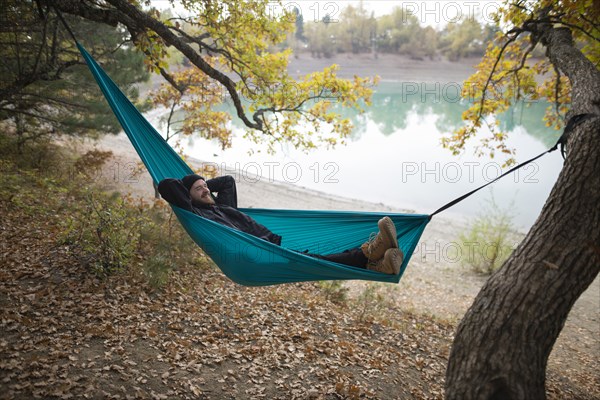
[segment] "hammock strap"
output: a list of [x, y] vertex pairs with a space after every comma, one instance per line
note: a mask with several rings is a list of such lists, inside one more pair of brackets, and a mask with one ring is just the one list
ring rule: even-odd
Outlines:
[[567, 141], [570, 134], [578, 125], [586, 120], [598, 116], [595, 114], [586, 113], [576, 115], [570, 118], [562, 134], [555, 145], [546, 151], [524, 162], [519, 164], [505, 172], [493, 180], [459, 197], [451, 201], [430, 214], [430, 219], [435, 215], [455, 205], [480, 190], [497, 181], [507, 175], [521, 168], [545, 155], [554, 151], [560, 146], [563, 159], [565, 158], [565, 150]]
[[56, 10], [57, 15], [68, 32], [76, 44], [78, 42], [72, 30], [64, 18], [59, 10], [56, 6], [54, 6], [55, 12]]

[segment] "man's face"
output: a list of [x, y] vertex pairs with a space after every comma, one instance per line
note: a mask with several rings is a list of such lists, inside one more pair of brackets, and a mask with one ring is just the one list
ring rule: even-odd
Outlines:
[[201, 179], [197, 179], [194, 183], [190, 189], [190, 195], [194, 203], [206, 205], [210, 205], [215, 204], [210, 192], [205, 181]]

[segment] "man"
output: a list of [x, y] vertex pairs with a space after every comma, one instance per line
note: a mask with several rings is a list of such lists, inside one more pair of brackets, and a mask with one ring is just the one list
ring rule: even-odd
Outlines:
[[[162, 180], [157, 187], [161, 196], [171, 204], [223, 225], [239, 230], [280, 246], [282, 237], [272, 232], [267, 228], [237, 209], [237, 194], [235, 181], [233, 177], [227, 176], [218, 177], [207, 181], [201, 176], [194, 174], [186, 176], [180, 180], [169, 178]], [[374, 239], [365, 242], [362, 246], [339, 253], [323, 255], [305, 253], [309, 256], [334, 262], [367, 269], [389, 274], [397, 274], [403, 261], [403, 254], [398, 247], [395, 226], [389, 217], [384, 217], [378, 221], [379, 232]]]

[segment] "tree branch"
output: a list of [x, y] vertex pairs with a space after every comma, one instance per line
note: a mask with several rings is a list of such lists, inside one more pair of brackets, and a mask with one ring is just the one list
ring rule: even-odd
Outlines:
[[133, 30], [138, 32], [136, 21], [118, 10], [95, 7], [89, 6], [85, 1], [77, 0], [39, 0], [43, 3], [50, 7], [55, 7], [64, 12], [80, 16], [89, 20], [106, 24], [116, 27], [118, 23], [122, 23]]
[[511, 33], [515, 33], [514, 36], [508, 38], [507, 42], [503, 45], [498, 55], [486, 82], [482, 90], [482, 93], [478, 115], [475, 122], [479, 121], [483, 114], [483, 110], [484, 106], [485, 96], [487, 92], [487, 88], [490, 84], [495, 71], [499, 63], [502, 58], [503, 54], [510, 43], [514, 42], [522, 31], [521, 29], [513, 29], [507, 33], [507, 37]]
[[600, 29], [600, 24], [596, 23], [593, 21], [589, 19], [583, 14], [579, 13], [579, 17], [588, 23], [596, 29]]
[[[108, 22], [114, 25], [120, 22], [124, 24], [130, 32], [134, 40], [139, 33], [148, 30], [155, 32], [168, 45], [172, 45], [184, 55], [193, 64], [211, 78], [223, 85], [229, 94], [237, 115], [247, 127], [265, 132], [265, 127], [263, 115], [271, 109], [258, 109], [251, 117], [247, 116], [242, 104], [241, 95], [238, 91], [236, 82], [230, 77], [208, 63], [189, 43], [198, 44], [201, 48], [224, 56], [224, 58], [233, 64], [237, 63], [244, 65], [243, 60], [238, 60], [234, 56], [224, 49], [212, 46], [201, 40], [210, 37], [206, 34], [194, 37], [176, 27], [172, 27], [167, 25], [141, 10], [126, 0], [104, 0], [113, 8], [107, 9], [96, 8], [86, 1], [66, 0], [55, 0], [56, 7], [65, 12], [81, 16], [94, 21]], [[175, 82], [166, 71], [159, 69], [160, 74], [171, 84]], [[181, 90], [181, 85], [173, 85], [176, 89]], [[39, 0], [48, 3], [52, 0]]]
[[566, 26], [570, 28], [576, 29], [583, 33], [587, 36], [593, 40], [598, 41], [600, 42], [600, 38], [593, 36], [592, 34], [581, 27], [577, 25], [569, 23], [564, 21], [559, 18], [549, 18], [549, 21], [555, 23], [559, 23]]
[[178, 84], [172, 76], [165, 70], [161, 67], [160, 67], [156, 64], [159, 69], [159, 71], [161, 75], [170, 84], [183, 95], [186, 89], [186, 87]]
[[538, 41], [534, 39], [533, 38], [531, 44], [528, 48], [524, 54], [518, 67], [512, 69], [507, 72], [511, 73], [515, 73], [521, 70], [524, 66], [526, 61], [527, 61], [527, 57], [533, 50], [538, 43]]
[[0, 110], [3, 110], [13, 114], [19, 114], [24, 115], [42, 120], [64, 125], [70, 125], [62, 121], [45, 116], [40, 115], [26, 111], [18, 109], [6, 108], [0, 108]]
[[[142, 24], [144, 28], [152, 30], [158, 34], [161, 38], [184, 54], [193, 64], [209, 76], [222, 84], [230, 94], [238, 116], [244, 123], [248, 127], [263, 131], [263, 126], [262, 121], [254, 117], [254, 122], [250, 121], [245, 114], [240, 97], [236, 90], [234, 81], [222, 72], [214, 68], [204, 59], [180, 37], [176, 36], [171, 29], [159, 21], [151, 17], [134, 6], [123, 0], [105, 0], [126, 15], [128, 19], [135, 20]], [[68, 0], [59, 0], [63, 2]]]
[[578, 49], [574, 45], [571, 32], [568, 28], [554, 28], [550, 23], [537, 23], [529, 25], [528, 29], [541, 40], [540, 41], [547, 49], [548, 56], [552, 64], [568, 77], [571, 83], [572, 91], [572, 108], [570, 112], [576, 114], [585, 113], [600, 114], [600, 72], [590, 60]]
[[173, 102], [173, 104], [171, 106], [169, 115], [167, 121], [167, 129], [166, 136], [165, 140], [167, 141], [172, 137], [179, 133], [179, 132], [174, 133], [171, 137], [170, 133], [170, 129], [172, 122], [173, 121], [171, 121], [175, 111], [175, 107], [179, 104], [177, 102]]

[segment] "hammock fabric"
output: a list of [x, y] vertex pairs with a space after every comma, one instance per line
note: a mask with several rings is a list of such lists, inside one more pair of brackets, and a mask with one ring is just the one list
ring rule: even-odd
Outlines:
[[[237, 283], [250, 286], [257, 286], [316, 280], [345, 280], [356, 279], [397, 283], [403, 274], [420, 237], [430, 219], [430, 215], [410, 214], [391, 214], [332, 211], [279, 210], [273, 209], [239, 209], [284, 238], [282, 244], [278, 246], [245, 233], [219, 224], [177, 207], [172, 207], [179, 220], [190, 236], [231, 280]], [[156, 184], [165, 178], [180, 178], [193, 172], [190, 168], [142, 115], [83, 47], [77, 43], [79, 49], [99, 86], [131, 142]], [[404, 260], [398, 274], [390, 275], [348, 266], [310, 257], [293, 250], [322, 254], [336, 253], [361, 245], [377, 227], [377, 222], [383, 215], [388, 215], [396, 225], [399, 245], [404, 254]]]

